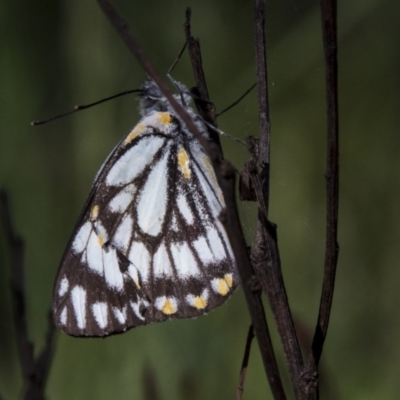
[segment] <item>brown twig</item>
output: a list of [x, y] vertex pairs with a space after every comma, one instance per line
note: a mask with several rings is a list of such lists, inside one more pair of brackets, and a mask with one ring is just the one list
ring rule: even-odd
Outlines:
[[256, 69], [257, 89], [259, 109], [260, 158], [261, 169], [260, 174], [261, 183], [267, 211], [268, 213], [269, 190], [270, 156], [270, 125], [271, 127], [269, 112], [268, 89], [265, 34], [265, 0], [255, 0], [255, 45]]
[[282, 275], [277, 238], [276, 226], [268, 221], [270, 154], [270, 125], [267, 83], [267, 72], [265, 38], [265, 7], [264, 0], [255, 0], [255, 25], [256, 47], [256, 66], [259, 112], [259, 124], [260, 136], [259, 155], [260, 173], [257, 174], [256, 162], [250, 172], [259, 205], [259, 220], [255, 244], [252, 250], [252, 261], [262, 286], [263, 290], [267, 297], [276, 322], [288, 365], [292, 383], [296, 397], [300, 398], [299, 384], [303, 366], [303, 361], [295, 330]]
[[[272, 344], [263, 306], [259, 293], [252, 288], [254, 281], [254, 273], [246, 249], [247, 249], [237, 214], [237, 207], [234, 199], [235, 195], [233, 190], [234, 180], [230, 183], [228, 170], [232, 171], [231, 166], [225, 163], [226, 182], [224, 179], [219, 179], [220, 185], [224, 180], [224, 185], [221, 186], [223, 190], [225, 199], [229, 198], [230, 206], [227, 200], [227, 211], [230, 213], [225, 224], [232, 247], [233, 247], [247, 302], [249, 308], [257, 338], [267, 377], [270, 383], [271, 390], [275, 399], [285, 399], [285, 396]], [[196, 83], [200, 87], [199, 91], [204, 101], [198, 104], [199, 108], [203, 110], [204, 115], [209, 118], [208, 120], [216, 126], [215, 111], [214, 107], [207, 107], [210, 103], [201, 60], [201, 53], [199, 41], [193, 38], [191, 34], [190, 15], [190, 9], [187, 9], [186, 15], [185, 30], [188, 46]], [[230, 221], [235, 226], [229, 226], [228, 221]]]
[[34, 353], [34, 344], [29, 340], [28, 329], [26, 319], [25, 278], [24, 249], [24, 243], [22, 239], [15, 231], [11, 215], [7, 194], [5, 190], [1, 190], [0, 195], [0, 211], [9, 250], [11, 270], [11, 286], [14, 309], [14, 318], [16, 330], [16, 337], [18, 353], [21, 366], [24, 389], [24, 399], [35, 400], [44, 399], [44, 393], [48, 375], [52, 360], [55, 329], [51, 316], [49, 318], [48, 330], [46, 334], [46, 338], [44, 347], [39, 357], [35, 360]]
[[250, 325], [246, 341], [245, 351], [244, 353], [239, 380], [236, 396], [236, 400], [241, 400], [244, 390], [244, 382], [246, 377], [248, 365], [250, 354], [251, 347], [254, 336], [254, 332], [253, 325]]
[[[184, 29], [189, 55], [196, 84], [196, 88], [198, 91], [199, 98], [205, 101], [196, 101], [196, 105], [198, 105], [199, 111], [204, 119], [213, 126], [217, 126], [217, 122], [215, 112], [215, 107], [209, 100], [209, 95], [204, 72], [202, 65], [202, 58], [199, 39], [194, 38], [191, 33], [191, 10], [189, 6], [186, 10], [186, 19], [184, 25]], [[211, 138], [221, 149], [219, 134], [213, 130]]]
[[277, 364], [268, 327], [262, 302], [259, 291], [255, 286], [255, 276], [246, 249], [246, 244], [238, 215], [235, 196], [235, 169], [226, 161], [222, 161], [220, 170], [223, 177], [219, 182], [225, 198], [227, 215], [224, 219], [224, 224], [234, 253], [244, 292], [251, 317], [268, 381], [273, 395], [275, 399], [283, 400], [286, 399]]
[[312, 345], [312, 351], [307, 361], [307, 374], [317, 370], [326, 337], [332, 304], [339, 248], [337, 239], [338, 219], [339, 153], [338, 110], [338, 79], [337, 56], [337, 0], [321, 0], [321, 11], [326, 78], [327, 124], [327, 168], [326, 173], [327, 211], [326, 242], [324, 274], [318, 319]]

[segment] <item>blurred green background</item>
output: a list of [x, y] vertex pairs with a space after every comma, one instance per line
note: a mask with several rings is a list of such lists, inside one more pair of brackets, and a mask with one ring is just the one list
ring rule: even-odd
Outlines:
[[[125, 97], [40, 127], [30, 127], [30, 120], [49, 117], [71, 109], [76, 104], [84, 104], [132, 88], [138, 88], [145, 75], [93, 1], [1, 1], [0, 6], [0, 182], [10, 193], [17, 229], [26, 240], [26, 276], [29, 330], [38, 352], [43, 345], [47, 314], [58, 264], [96, 172], [110, 151], [138, 120], [136, 97]], [[339, 1], [340, 145], [340, 183], [339, 264], [331, 323], [322, 361], [322, 399], [398, 399], [400, 358], [400, 272], [400, 131], [400, 45], [399, 2], [392, 0]], [[325, 159], [326, 138], [324, 73], [319, 2], [308, 0], [270, 0], [267, 13], [268, 59], [272, 128], [271, 219], [278, 224], [279, 241], [284, 275], [293, 312], [301, 328], [311, 336], [317, 315], [324, 255], [325, 213]], [[104, 340], [76, 340], [59, 333], [46, 393], [49, 399], [144, 399], [144, 370], [152, 369], [161, 399], [234, 399], [249, 319], [241, 289], [231, 300], [205, 318], [152, 325]], [[115, 5], [127, 21], [160, 73], [166, 73], [184, 43], [183, 27], [185, 7], [191, 5], [193, 34], [200, 37], [210, 96], [220, 110], [234, 101], [255, 81], [253, 46], [253, 10], [251, 1], [114, 1]], [[20, 369], [16, 352], [9, 285], [10, 274], [3, 233], [1, 229], [0, 280], [0, 393], [7, 399], [17, 399], [21, 386]], [[219, 120], [220, 128], [240, 138], [257, 134], [257, 109], [255, 92]], [[271, 398], [255, 342], [252, 352], [243, 399]], [[235, 142], [222, 138], [225, 154], [240, 169], [249, 154]], [[174, 77], [189, 86], [194, 84], [187, 53], [173, 72]], [[241, 207], [244, 228], [250, 242], [254, 234], [255, 209], [244, 203]], [[287, 383], [286, 368], [273, 320], [269, 317], [281, 369]], [[289, 398], [294, 397], [288, 385]]]

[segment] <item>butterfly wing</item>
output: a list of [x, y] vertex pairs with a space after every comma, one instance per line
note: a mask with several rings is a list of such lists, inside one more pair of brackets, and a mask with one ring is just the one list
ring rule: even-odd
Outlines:
[[224, 206], [222, 194], [209, 161], [196, 141], [183, 141], [179, 125], [170, 113], [153, 112], [142, 120], [112, 154], [98, 174], [81, 219], [62, 260], [54, 290], [54, 315], [56, 324], [60, 329], [73, 336], [103, 336], [124, 331], [133, 327], [172, 318], [196, 317], [214, 308], [226, 300], [238, 284], [238, 278], [230, 245], [223, 227], [218, 218]]

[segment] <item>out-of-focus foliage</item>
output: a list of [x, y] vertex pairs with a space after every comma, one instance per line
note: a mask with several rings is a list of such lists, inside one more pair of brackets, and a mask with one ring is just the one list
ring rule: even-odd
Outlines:
[[[39, 349], [42, 345], [57, 266], [96, 172], [108, 153], [138, 120], [137, 99], [126, 97], [41, 127], [29, 127], [30, 120], [50, 116], [130, 88], [137, 88], [145, 76], [95, 3], [75, 0], [64, 2], [22, 1], [0, 3], [0, 183], [9, 190], [17, 227], [26, 241], [28, 316], [31, 337]], [[400, 137], [399, 133], [400, 7], [396, 0], [373, 0], [339, 3], [340, 119], [340, 256], [332, 319], [322, 362], [322, 399], [387, 399], [399, 396], [400, 340], [399, 296], [400, 274]], [[283, 269], [294, 317], [311, 336], [318, 311], [324, 253], [325, 208], [325, 105], [323, 56], [318, 3], [307, 0], [268, 1], [268, 56], [272, 126], [271, 219], [277, 223]], [[249, 320], [241, 290], [227, 304], [204, 318], [153, 325], [104, 340], [80, 340], [59, 334], [54, 361], [47, 388], [48, 399], [143, 399], [144, 369], [152, 369], [162, 399], [226, 399], [234, 397]], [[194, 34], [200, 37], [210, 94], [219, 109], [233, 102], [255, 81], [253, 47], [253, 10], [250, 1], [159, 1], [138, 2], [114, 1], [160, 73], [166, 73], [184, 42], [183, 27], [185, 6], [192, 5]], [[8, 262], [1, 232], [0, 277], [0, 391], [7, 400], [17, 398], [21, 383], [12, 322]], [[240, 138], [257, 134], [256, 96], [254, 92], [233, 110], [220, 117], [220, 128]], [[245, 399], [264, 398], [269, 391], [255, 344], [245, 387]], [[236, 143], [223, 138], [225, 154], [240, 169], [249, 154]], [[190, 86], [194, 83], [186, 54], [173, 72], [174, 77]], [[255, 210], [247, 204], [241, 206], [244, 227], [250, 241], [254, 232]], [[269, 318], [283, 372], [285, 367], [273, 320]]]

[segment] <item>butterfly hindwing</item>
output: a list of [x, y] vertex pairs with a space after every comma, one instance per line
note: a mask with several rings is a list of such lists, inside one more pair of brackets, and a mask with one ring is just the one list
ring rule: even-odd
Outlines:
[[103, 336], [124, 331], [133, 327], [173, 318], [190, 318], [204, 314], [225, 301], [239, 283], [231, 248], [219, 216], [224, 207], [224, 200], [210, 162], [197, 140], [188, 133], [172, 112], [151, 110], [117, 147], [98, 173], [84, 212], [62, 260], [55, 286], [54, 297], [54, 313], [56, 325], [68, 334], [75, 336]]

